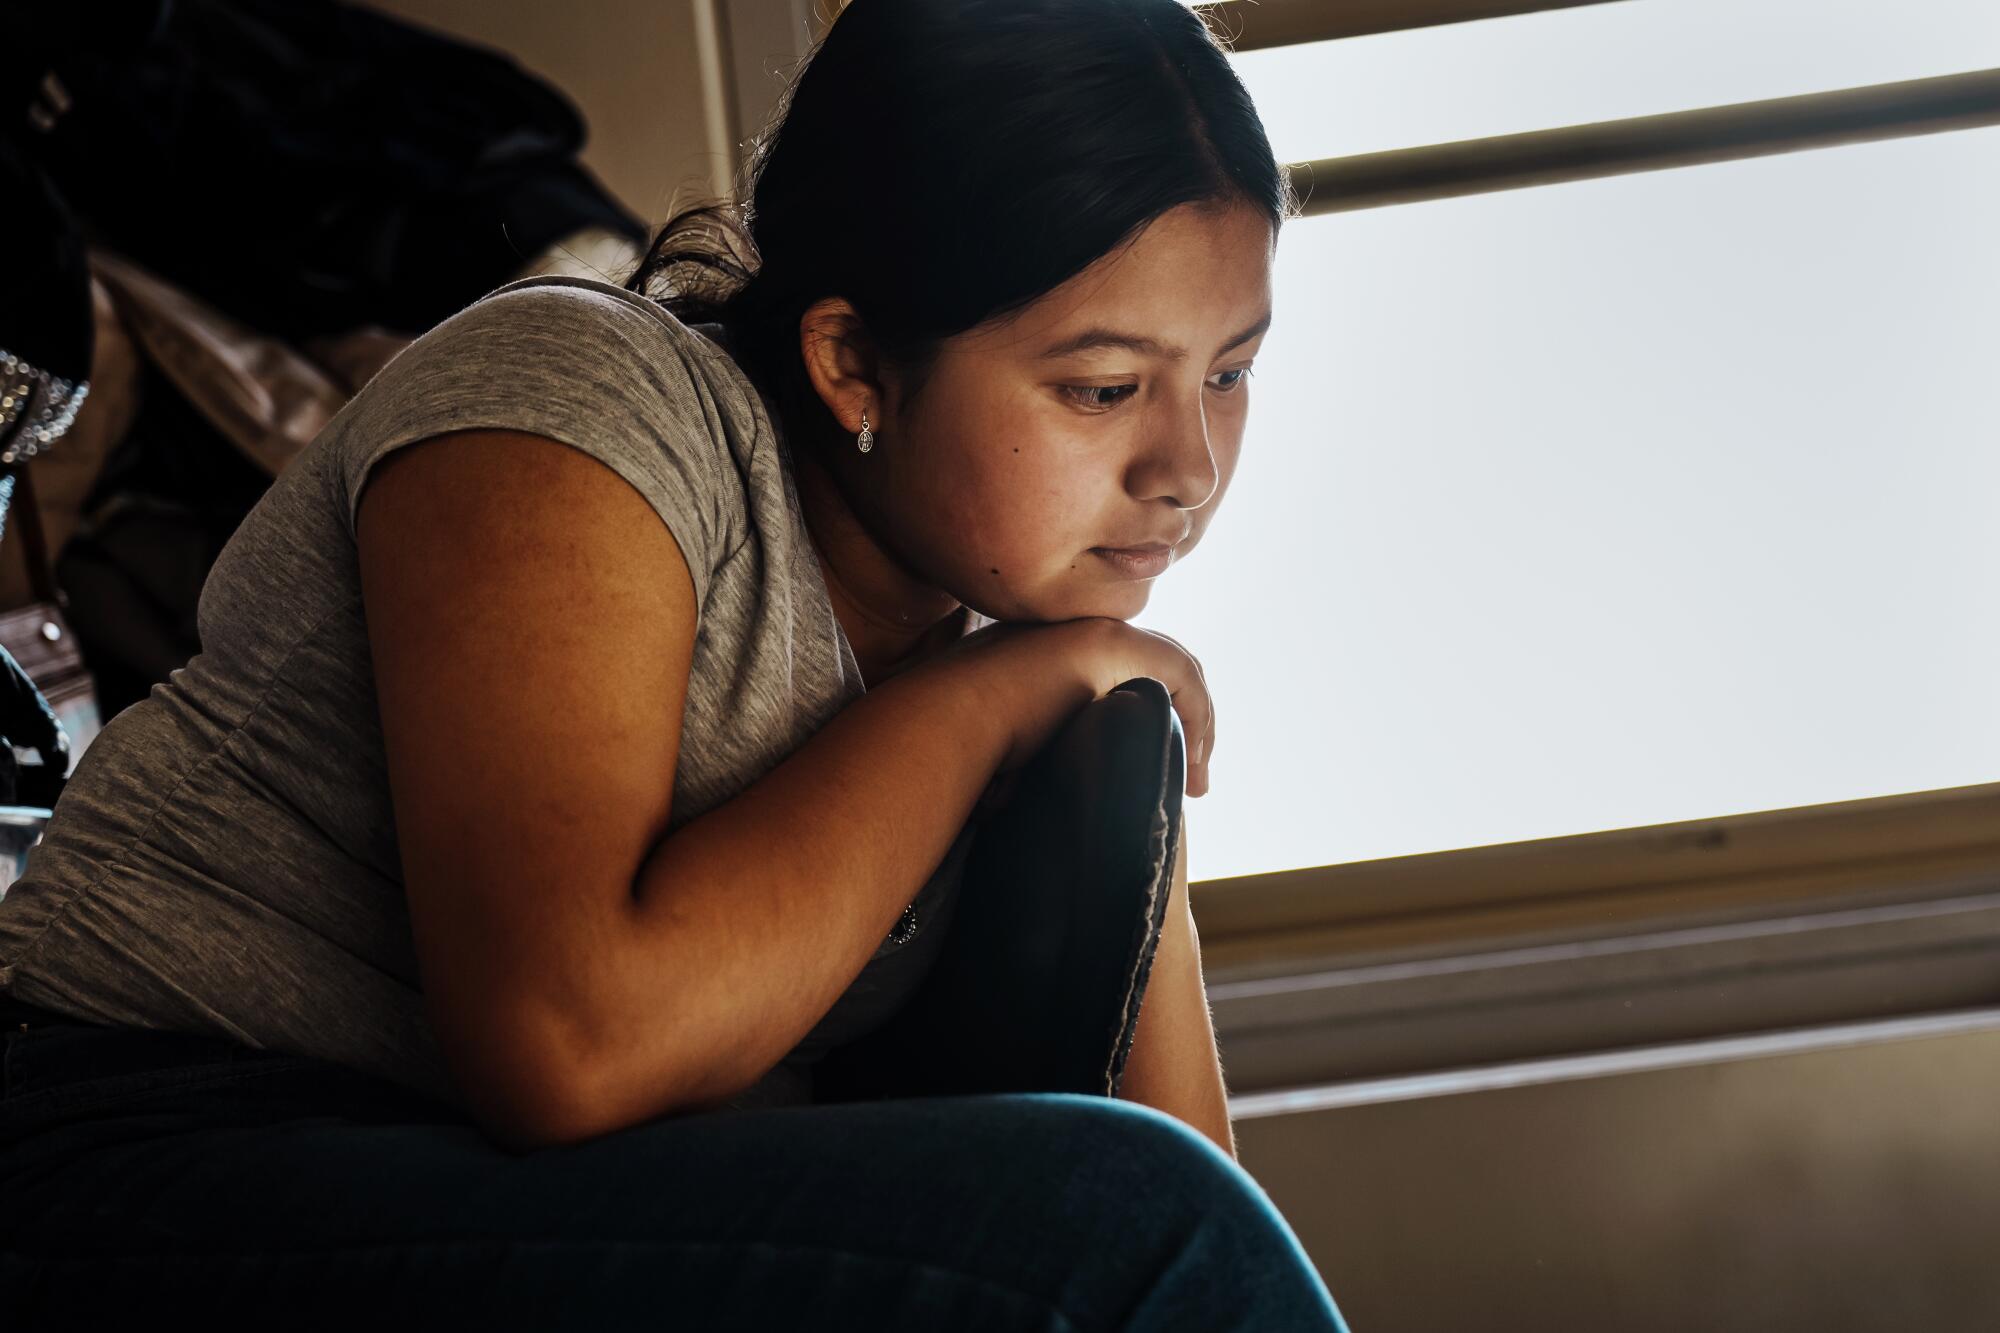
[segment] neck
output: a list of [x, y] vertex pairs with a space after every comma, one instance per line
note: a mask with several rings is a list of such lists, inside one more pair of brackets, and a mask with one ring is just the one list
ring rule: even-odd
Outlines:
[[948, 645], [962, 632], [961, 604], [949, 594], [917, 578], [875, 541], [844, 498], [836, 481], [818, 461], [801, 453], [792, 460], [802, 510], [835, 614], [855, 654], [865, 687], [874, 685]]

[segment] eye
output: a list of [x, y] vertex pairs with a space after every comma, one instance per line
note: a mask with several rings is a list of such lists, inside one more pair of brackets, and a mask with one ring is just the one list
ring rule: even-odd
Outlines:
[[1109, 399], [1097, 398], [1090, 395], [1136, 392], [1137, 385], [1121, 385], [1079, 386], [1060, 386], [1063, 393], [1069, 396], [1081, 406], [1100, 411], [1109, 410], [1124, 401], [1124, 397]]
[[[1061, 391], [1082, 406], [1099, 412], [1108, 411], [1122, 404], [1139, 386], [1129, 384], [1088, 386], [1060, 386]], [[1228, 382], [1214, 387], [1224, 394], [1237, 392], [1246, 377], [1253, 373], [1251, 368], [1246, 367], [1220, 373]], [[1097, 397], [1092, 395], [1119, 395], [1111, 398]]]

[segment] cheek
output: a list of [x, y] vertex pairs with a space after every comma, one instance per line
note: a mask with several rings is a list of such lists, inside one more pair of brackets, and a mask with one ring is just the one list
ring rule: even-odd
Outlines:
[[950, 570], [964, 587], [990, 599], [990, 606], [1032, 618], [1064, 618], [1085, 612], [1049, 602], [1050, 589], [1066, 585], [1091, 568], [1087, 549], [1102, 536], [1093, 525], [1098, 512], [1084, 503], [1083, 487], [1075, 481], [1022, 466], [994, 470], [938, 508], [933, 538], [942, 568]]
[[1069, 548], [1090, 545], [1086, 539], [1069, 540], [1080, 531], [1077, 518], [1064, 511], [1069, 500], [1059, 490], [1044, 488], [994, 492], [989, 502], [973, 511], [962, 513], [947, 531], [972, 548], [984, 553], [987, 565], [998, 565], [1018, 578], [1036, 579], [1074, 553]]
[[1092, 505], [1092, 481], [1064, 463], [1074, 456], [1074, 445], [1021, 434], [991, 439], [986, 450], [964, 471], [961, 489], [943, 509], [963, 532], [981, 534], [990, 545], [1015, 560], [1043, 564], [1062, 561], [1097, 540], [1090, 528], [1101, 509]]

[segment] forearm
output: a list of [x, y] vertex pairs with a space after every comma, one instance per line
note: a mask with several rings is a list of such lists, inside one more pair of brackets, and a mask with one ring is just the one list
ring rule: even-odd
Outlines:
[[1200, 966], [1199, 938], [1192, 918], [1186, 875], [1186, 825], [1184, 819], [1166, 920], [1142, 1003], [1137, 1029], [1119, 1094], [1121, 1098], [1139, 1102], [1172, 1115], [1205, 1134], [1233, 1159], [1236, 1155], [1220, 1061]]
[[616, 1128], [675, 1109], [715, 1105], [754, 1083], [805, 1036], [851, 983], [948, 850], [1005, 757], [1014, 733], [1004, 702], [977, 670], [918, 670], [882, 682], [857, 699], [755, 783], [666, 838], [641, 868], [628, 925], [596, 983], [596, 1069], [589, 1086], [601, 1122]]

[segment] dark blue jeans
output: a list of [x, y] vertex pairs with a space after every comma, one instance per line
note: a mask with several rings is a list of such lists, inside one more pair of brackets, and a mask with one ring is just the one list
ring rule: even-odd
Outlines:
[[661, 1118], [583, 1143], [517, 1154], [498, 1147], [456, 1111], [342, 1066], [212, 1039], [76, 1023], [0, 996], [5, 1043], [0, 1090], [0, 1327], [15, 1333], [199, 1320], [211, 1328], [340, 1328], [432, 1318], [478, 1329], [896, 1330], [1345, 1332], [1343, 1320], [1293, 1234], [1256, 1182], [1197, 1130], [1135, 1103], [1069, 1093], [998, 1094], [713, 1111]]

